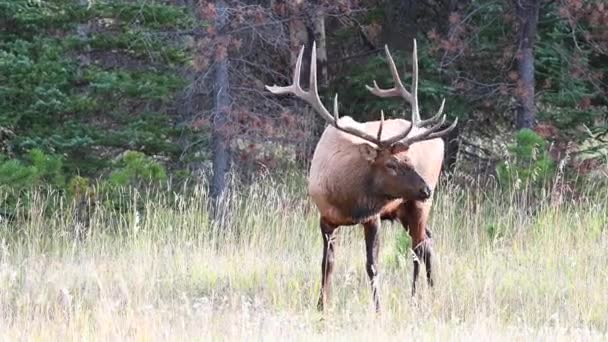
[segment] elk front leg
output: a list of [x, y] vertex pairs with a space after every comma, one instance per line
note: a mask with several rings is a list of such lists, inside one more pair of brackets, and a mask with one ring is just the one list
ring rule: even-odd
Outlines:
[[413, 267], [412, 296], [414, 296], [416, 291], [416, 285], [420, 270], [420, 262], [424, 263], [426, 271], [427, 281], [430, 287], [434, 285], [432, 274], [432, 257], [433, 253], [430, 241], [430, 232], [427, 228], [427, 223], [430, 210], [430, 207], [424, 203], [412, 201], [405, 204], [401, 209], [399, 215], [400, 220], [406, 230], [408, 230], [412, 241], [412, 247], [414, 254]]
[[372, 291], [372, 295], [376, 312], [380, 311], [378, 288], [378, 273], [377, 264], [379, 249], [379, 238], [378, 231], [380, 227], [380, 219], [379, 217], [364, 224], [364, 231], [366, 246], [366, 270], [369, 277]]
[[321, 219], [320, 224], [321, 231], [323, 238], [323, 248], [322, 271], [322, 281], [320, 295], [318, 302], [318, 310], [323, 311], [329, 300], [331, 287], [331, 276], [333, 271], [335, 258], [335, 233], [337, 226], [328, 223]]
[[432, 275], [432, 258], [433, 252], [429, 237], [425, 239], [416, 244], [413, 249], [415, 255], [414, 264], [414, 274], [412, 288], [412, 296], [415, 295], [416, 282], [419, 274], [419, 268], [420, 260], [425, 266], [427, 279], [427, 283], [432, 287], [434, 283]]

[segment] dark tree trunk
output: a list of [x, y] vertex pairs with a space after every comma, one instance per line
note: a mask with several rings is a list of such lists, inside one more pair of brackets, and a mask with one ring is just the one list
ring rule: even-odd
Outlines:
[[290, 44], [291, 50], [291, 62], [292, 66], [295, 66], [296, 62], [301, 46], [305, 45], [305, 55], [303, 60], [301, 78], [302, 76], [302, 86], [306, 88], [309, 75], [309, 58], [307, 58], [310, 54], [313, 37], [311, 35], [312, 30], [307, 23], [305, 18], [304, 5], [301, 1], [295, 1], [293, 0], [288, 2], [291, 17], [288, 24], [289, 26]]
[[[288, 3], [290, 13], [289, 28], [291, 55], [291, 66], [295, 66], [296, 62], [301, 46], [305, 46], [304, 56], [300, 75], [301, 79], [301, 86], [307, 89], [310, 75], [310, 59], [312, 48], [312, 44], [320, 30], [324, 28], [324, 22], [315, 21], [317, 13], [308, 14], [305, 2], [298, 0], [290, 0]], [[309, 140], [304, 143], [304, 152], [298, 156], [300, 164], [307, 164], [317, 141]], [[308, 117], [315, 117], [315, 113], [306, 105], [300, 101], [295, 101], [296, 108], [302, 108], [297, 112], [301, 112]], [[325, 37], [324, 33], [318, 37], [324, 40], [321, 42], [317, 41], [317, 52], [324, 56], [326, 62]], [[319, 65], [321, 73], [323, 76], [324, 69], [326, 74], [326, 65]], [[313, 126], [319, 121], [313, 120]], [[322, 76], [321, 81], [326, 80]]]
[[539, 12], [539, 0], [515, 0], [514, 3], [519, 26], [518, 39], [517, 69], [518, 73], [518, 81], [516, 93], [517, 100], [516, 115], [516, 129], [531, 128], [534, 126], [536, 111], [535, 105], [534, 48]]
[[[327, 45], [325, 25], [325, 9], [322, 4], [317, 2], [310, 16], [310, 23], [308, 23], [309, 29], [309, 46], [312, 46], [312, 41], [316, 42], [318, 79], [318, 86], [322, 88], [328, 85], [329, 80], [327, 62]], [[309, 118], [313, 118], [311, 122], [311, 128], [314, 138], [307, 140], [305, 144], [305, 151], [300, 161], [300, 163], [308, 168], [314, 152], [318, 138], [325, 127], [326, 123], [324, 120], [320, 120], [317, 114], [308, 106], [304, 112]], [[308, 72], [305, 79], [307, 84], [310, 76]], [[310, 58], [305, 58], [311, 63]]]
[[[211, 195], [215, 202], [221, 201], [227, 187], [227, 177], [230, 167], [230, 157], [229, 142], [226, 135], [226, 130], [228, 122], [228, 112], [230, 104], [228, 65], [228, 59], [226, 55], [220, 60], [216, 60], [215, 79], [215, 106], [212, 125], [212, 151], [213, 173], [211, 188]], [[219, 0], [216, 3], [217, 16], [216, 14], [216, 30], [221, 33], [226, 24], [228, 16], [226, 2]]]
[[419, 1], [413, 0], [385, 0], [383, 3], [385, 18], [382, 34], [384, 42], [390, 46], [392, 51], [411, 51], [412, 47], [412, 38], [416, 37], [418, 29], [417, 22], [417, 7]]
[[459, 126], [456, 126], [445, 138], [446, 142], [445, 146], [444, 161], [443, 166], [445, 171], [449, 174], [453, 172], [456, 165], [457, 160], [460, 147], [460, 142], [458, 138], [460, 131]]
[[[455, 168], [460, 148], [460, 141], [458, 138], [460, 131], [460, 127], [458, 126], [453, 130], [444, 138], [446, 142], [446, 146], [445, 150], [443, 168], [447, 172], [448, 176], [451, 175]], [[444, 13], [445, 17], [445, 21], [447, 24], [448, 36], [449, 36], [458, 29], [458, 25], [462, 24], [459, 22], [454, 22], [449, 18], [454, 14], [459, 14], [468, 4], [470, 0], [449, 0]]]
[[325, 24], [325, 13], [324, 9], [322, 5], [317, 5], [314, 10], [314, 14], [312, 20], [313, 31], [314, 41], [316, 41], [317, 53], [317, 62], [319, 75], [318, 76], [318, 81], [321, 86], [326, 86], [328, 82], [327, 60], [327, 56]]

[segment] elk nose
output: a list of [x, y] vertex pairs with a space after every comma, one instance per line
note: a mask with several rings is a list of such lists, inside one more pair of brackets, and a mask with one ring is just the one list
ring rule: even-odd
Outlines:
[[420, 190], [420, 198], [423, 200], [425, 200], [431, 197], [432, 192], [430, 188], [427, 186], [426, 186]]

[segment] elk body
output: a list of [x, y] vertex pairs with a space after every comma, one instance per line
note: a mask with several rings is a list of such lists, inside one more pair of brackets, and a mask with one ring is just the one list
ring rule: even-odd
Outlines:
[[311, 165], [308, 181], [309, 194], [320, 212], [320, 226], [323, 239], [322, 284], [318, 306], [322, 311], [329, 298], [335, 251], [335, 234], [339, 226], [363, 224], [366, 247], [366, 269], [371, 283], [374, 305], [378, 312], [380, 308], [377, 286], [379, 240], [378, 231], [382, 220], [398, 220], [410, 234], [415, 255], [412, 286], [412, 296], [415, 290], [421, 262], [425, 264], [428, 284], [432, 286], [432, 251], [427, 223], [432, 203], [431, 198], [439, 176], [443, 159], [444, 145], [440, 138], [455, 127], [456, 121], [446, 129], [440, 130], [446, 120], [442, 114], [444, 102], [435, 116], [428, 120], [421, 120], [418, 110], [417, 91], [417, 80], [418, 74], [416, 44], [414, 40], [412, 86], [411, 93], [403, 86], [387, 46], [385, 50], [394, 83], [394, 88], [382, 89], [374, 82], [374, 87], [366, 87], [375, 95], [381, 97], [401, 97], [411, 104], [412, 110], [411, 121], [400, 119], [385, 120], [382, 111], [380, 120], [360, 123], [347, 116], [339, 118], [337, 95], [334, 99], [333, 116], [323, 105], [318, 95], [316, 73], [316, 50], [314, 44], [312, 49], [309, 92], [300, 87], [300, 78], [303, 48], [300, 52], [296, 65], [293, 84], [287, 87], [267, 86], [268, 90], [275, 94], [292, 94], [308, 103], [329, 123], [316, 146]]

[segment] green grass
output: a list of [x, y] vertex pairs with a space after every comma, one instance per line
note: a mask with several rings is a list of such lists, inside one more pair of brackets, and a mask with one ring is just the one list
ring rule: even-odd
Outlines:
[[331, 308], [323, 320], [315, 308], [320, 284], [321, 238], [317, 224], [319, 216], [300, 185], [268, 180], [229, 194], [229, 208], [219, 224], [210, 224], [206, 208], [207, 196], [203, 186], [189, 195], [166, 195], [139, 201], [138, 211], [133, 204], [145, 196], [132, 192], [122, 214], [99, 206], [92, 215], [89, 236], [83, 241], [74, 240], [74, 208], [55, 194], [40, 193], [27, 199], [30, 209], [21, 209], [13, 220], [0, 222], [0, 340], [165, 340], [169, 339], [222, 340], [332, 339], [347, 340], [393, 339], [469, 340], [606, 339], [608, 321], [608, 192], [590, 193], [578, 201], [555, 204], [545, 201], [533, 206], [494, 191], [470, 191], [448, 184], [437, 194], [431, 225], [434, 237], [436, 286], [430, 290], [422, 280], [417, 297], [410, 298], [412, 269], [406, 234], [400, 226], [383, 223], [380, 271], [381, 316], [374, 315], [364, 261], [364, 241], [361, 227], [345, 227], [340, 230]]

